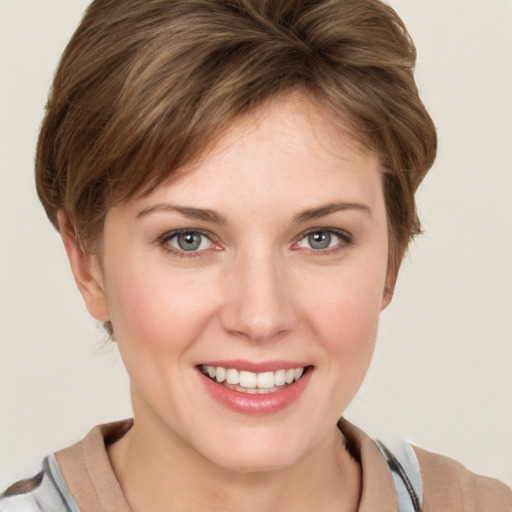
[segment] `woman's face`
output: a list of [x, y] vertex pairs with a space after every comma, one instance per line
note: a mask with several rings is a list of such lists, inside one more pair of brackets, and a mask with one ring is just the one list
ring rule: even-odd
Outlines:
[[242, 471], [286, 468], [332, 439], [337, 420], [352, 399], [366, 374], [374, 347], [380, 310], [387, 304], [386, 290], [388, 246], [386, 216], [378, 159], [371, 152], [361, 149], [311, 104], [297, 96], [288, 96], [238, 120], [222, 135], [211, 152], [189, 172], [142, 197], [111, 209], [107, 214], [100, 257], [91, 263], [97, 266], [104, 313], [92, 306], [99, 320], [110, 320], [130, 378], [136, 425], [158, 434], [222, 467]]

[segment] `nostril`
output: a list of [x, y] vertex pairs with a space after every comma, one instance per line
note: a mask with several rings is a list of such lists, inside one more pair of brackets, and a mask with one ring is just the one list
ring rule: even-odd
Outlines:
[[279, 339], [292, 330], [297, 321], [291, 284], [287, 278], [284, 270], [280, 270], [274, 256], [265, 248], [266, 253], [262, 254], [257, 250], [252, 251], [251, 256], [239, 261], [232, 268], [232, 272], [225, 276], [224, 287], [224, 301], [221, 307], [220, 315], [222, 324], [225, 330], [235, 336], [256, 342]]

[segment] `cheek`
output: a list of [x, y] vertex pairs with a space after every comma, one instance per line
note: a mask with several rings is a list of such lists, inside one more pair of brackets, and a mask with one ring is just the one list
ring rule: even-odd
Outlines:
[[318, 365], [320, 386], [315, 390], [314, 402], [316, 410], [310, 414], [316, 414], [318, 418], [327, 417], [327, 425], [337, 420], [343, 413], [355, 396], [365, 377], [373, 354], [377, 334], [385, 271], [377, 265], [347, 265], [325, 275], [316, 274], [315, 279], [307, 279], [300, 290], [300, 299], [302, 303], [303, 321], [302, 325], [307, 327], [307, 338], [312, 349], [316, 350]]
[[347, 372], [359, 373], [361, 365], [366, 368], [372, 355], [378, 328], [385, 278], [385, 270], [384, 266], [369, 265], [354, 267], [347, 266], [325, 279], [318, 279], [308, 283], [303, 292], [306, 313], [310, 320], [309, 323], [315, 331], [315, 337], [321, 341], [333, 364], [345, 366]]
[[173, 273], [168, 270], [146, 268], [139, 273], [135, 269], [125, 268], [123, 273], [114, 274], [115, 281], [110, 282], [108, 299], [113, 327], [116, 338], [120, 344], [143, 344], [146, 349], [150, 347], [156, 350], [176, 349], [191, 343], [211, 314], [213, 301], [209, 300], [208, 293], [212, 288], [205, 283], [205, 277], [199, 273]]
[[155, 268], [145, 268], [142, 273], [137, 265], [129, 269], [125, 266], [122, 273], [111, 272], [112, 279], [109, 283], [109, 300], [114, 335], [132, 385], [132, 396], [133, 406], [140, 414], [150, 403], [150, 410], [174, 410], [182, 405], [181, 397], [187, 391], [183, 386], [190, 373], [193, 351], [188, 350], [200, 337], [212, 316], [213, 302], [208, 295], [208, 291], [212, 287], [204, 287], [202, 276], [191, 276], [181, 273], [174, 273]]

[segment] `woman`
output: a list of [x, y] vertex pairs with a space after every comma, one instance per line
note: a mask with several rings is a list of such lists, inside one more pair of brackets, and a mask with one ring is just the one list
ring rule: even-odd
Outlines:
[[[60, 232], [82, 297], [91, 315], [102, 322], [119, 347], [130, 378], [134, 420], [96, 428], [84, 441], [45, 460], [44, 472], [7, 490], [1, 509], [27, 502], [43, 509], [84, 510], [396, 510], [398, 505], [427, 510], [510, 510], [511, 494], [503, 484], [470, 473], [454, 462], [418, 449], [405, 451], [411, 461], [400, 481], [393, 476], [398, 454], [378, 445], [351, 424], [338, 420], [360, 386], [373, 353], [379, 314], [390, 302], [400, 263], [410, 238], [419, 232], [413, 193], [432, 164], [437, 146], [434, 127], [418, 96], [412, 73], [416, 53], [402, 23], [391, 9], [376, 1], [303, 2], [221, 1], [100, 1], [93, 2], [65, 53], [56, 76], [38, 146], [37, 181], [39, 195], [49, 217]], [[416, 487], [417, 462], [421, 471], [423, 492]]]

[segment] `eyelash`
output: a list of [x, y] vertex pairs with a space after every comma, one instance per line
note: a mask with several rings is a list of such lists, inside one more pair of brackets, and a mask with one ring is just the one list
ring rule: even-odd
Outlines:
[[171, 246], [169, 242], [173, 239], [183, 235], [189, 234], [198, 235], [207, 239], [214, 247], [218, 245], [213, 240], [213, 235], [209, 232], [196, 229], [180, 229], [182, 230], [177, 230], [166, 233], [160, 237], [158, 242], [167, 252], [179, 257], [187, 258], [200, 256], [206, 249], [188, 251]]
[[[352, 235], [344, 230], [329, 228], [314, 228], [300, 235], [293, 244], [292, 250], [306, 250], [310, 255], [317, 256], [322, 256], [332, 254], [337, 252], [349, 245], [354, 243]], [[190, 234], [199, 235], [206, 238], [218, 250], [219, 247], [213, 239], [213, 235], [206, 231], [195, 229], [181, 229], [166, 233], [159, 238], [158, 242], [167, 252], [179, 257], [189, 258], [201, 256], [207, 249], [196, 250], [188, 251], [171, 246], [169, 242], [180, 235]], [[299, 243], [311, 235], [324, 233], [338, 237], [341, 241], [333, 247], [329, 247], [324, 249], [302, 248]]]
[[344, 230], [331, 228], [314, 228], [300, 235], [300, 236], [294, 244], [292, 249], [297, 250], [298, 246], [300, 249], [299, 243], [311, 235], [318, 234], [326, 234], [333, 235], [339, 238], [340, 242], [333, 246], [323, 249], [301, 248], [307, 251], [309, 255], [316, 256], [326, 256], [337, 252], [354, 243], [352, 235], [348, 232]]

